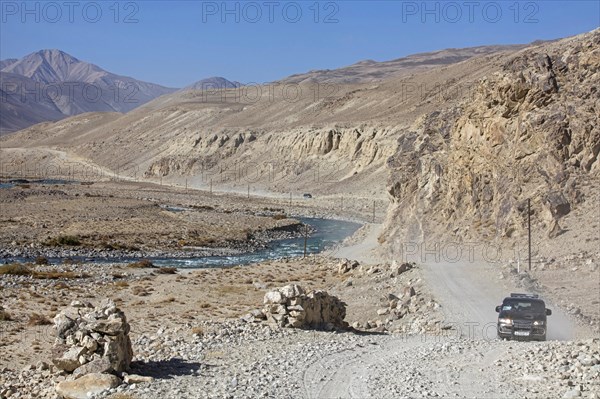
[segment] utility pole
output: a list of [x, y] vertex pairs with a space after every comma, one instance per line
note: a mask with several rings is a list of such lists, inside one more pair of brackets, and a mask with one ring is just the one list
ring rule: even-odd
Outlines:
[[291, 207], [292, 204], [292, 194], [290, 191], [290, 198], [289, 203]]
[[247, 197], [249, 200], [250, 196], [250, 186], [248, 183], [247, 192]]
[[531, 270], [531, 201], [529, 197], [528, 199], [528, 266], [530, 272]]
[[185, 189], [187, 193], [188, 190], [188, 181], [186, 177], [185, 182]]
[[372, 219], [373, 218], [372, 222], [375, 223], [375, 218], [376, 206], [376, 202], [374, 199], [373, 204], [373, 215]]
[[308, 226], [305, 225], [304, 230], [304, 256], [302, 257], [306, 258], [307, 254], [307, 246], [308, 230]]
[[210, 183], [210, 193], [212, 196], [212, 191], [213, 181], [211, 178]]

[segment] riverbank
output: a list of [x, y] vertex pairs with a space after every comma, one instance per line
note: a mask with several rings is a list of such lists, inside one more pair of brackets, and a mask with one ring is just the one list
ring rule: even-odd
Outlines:
[[101, 259], [182, 258], [220, 256], [231, 256], [267, 249], [270, 242], [302, 236], [311, 232], [296, 216], [324, 216], [331, 220], [336, 214], [307, 200], [300, 205], [286, 203], [270, 198], [243, 198], [141, 183], [125, 182], [98, 182], [62, 184], [20, 184], [13, 187], [0, 189], [0, 203], [2, 210], [0, 217], [0, 259], [34, 259], [41, 256], [52, 259], [74, 259], [97, 258]]

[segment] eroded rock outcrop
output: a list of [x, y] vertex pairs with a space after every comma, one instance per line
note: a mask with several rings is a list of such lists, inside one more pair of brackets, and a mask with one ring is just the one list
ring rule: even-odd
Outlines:
[[533, 220], [544, 225], [550, 238], [560, 233], [559, 220], [584, 199], [580, 188], [597, 180], [600, 170], [600, 129], [597, 123], [600, 109], [597, 90], [600, 85], [600, 29], [591, 33], [523, 50], [505, 63], [501, 71], [481, 80], [468, 99], [459, 106], [440, 110], [423, 116], [399, 137], [397, 152], [387, 163], [392, 172], [388, 184], [388, 191], [394, 202], [388, 219], [387, 234], [403, 240], [419, 240], [439, 234], [453, 234], [463, 239], [482, 236], [491, 239], [523, 234], [527, 225], [527, 199], [531, 198]]

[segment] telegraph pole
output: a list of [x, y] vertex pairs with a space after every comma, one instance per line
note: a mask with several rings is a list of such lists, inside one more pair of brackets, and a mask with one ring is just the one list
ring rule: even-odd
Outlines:
[[376, 207], [376, 202], [374, 199], [373, 204], [373, 218], [372, 222], [375, 223], [375, 219]]
[[528, 199], [528, 266], [530, 272], [531, 270], [531, 201], [529, 197]]
[[305, 225], [304, 230], [304, 256], [302, 257], [306, 258], [307, 254], [307, 245], [308, 231], [308, 227], [309, 226]]

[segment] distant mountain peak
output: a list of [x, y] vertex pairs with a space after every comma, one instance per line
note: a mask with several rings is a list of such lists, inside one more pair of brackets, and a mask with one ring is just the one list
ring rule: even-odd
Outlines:
[[0, 71], [9, 66], [17, 62], [19, 60], [17, 59], [6, 59], [4, 60], [0, 60]]
[[3, 68], [2, 71], [25, 76], [35, 81], [45, 84], [51, 84], [69, 81], [79, 81], [88, 83], [92, 83], [100, 78], [109, 74], [108, 72], [97, 66], [86, 62], [81, 61], [67, 53], [57, 49], [43, 49], [27, 55], [15, 62]]
[[61, 50], [57, 49], [43, 49], [36, 52], [29, 55], [29, 56], [36, 55], [46, 59], [51, 60], [59, 58], [73, 62], [81, 62], [80, 60], [73, 56]]
[[190, 90], [220, 89], [224, 89], [237, 88], [243, 85], [239, 82], [235, 81], [231, 81], [223, 77], [215, 76], [206, 78], [196, 82], [182, 89], [183, 91]]
[[[3, 83], [13, 83], [2, 87], [11, 87], [3, 95], [6, 100], [0, 104], [0, 110], [3, 116], [0, 120], [0, 132], [9, 132], [43, 121], [60, 119], [64, 117], [85, 112], [127, 112], [161, 95], [171, 93], [177, 90], [111, 73], [93, 64], [81, 60], [59, 49], [42, 49], [17, 60], [13, 59], [0, 61], [2, 79]], [[39, 87], [43, 88], [48, 85], [53, 85], [56, 96], [50, 96], [48, 91], [41, 90], [37, 96], [29, 96], [25, 102], [21, 101], [25, 90], [30, 91]], [[86, 91], [90, 84], [95, 87], [95, 91]], [[99, 97], [90, 97], [97, 94]]]

